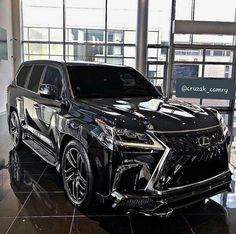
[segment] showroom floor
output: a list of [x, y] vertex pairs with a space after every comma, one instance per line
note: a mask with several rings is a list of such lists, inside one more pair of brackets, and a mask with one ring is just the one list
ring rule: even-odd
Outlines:
[[[6, 116], [1, 114], [0, 119], [0, 220], [0, 233], [15, 233], [19, 234], [38, 233], [87, 233], [95, 234], [106, 233], [159, 233], [217, 233], [221, 234], [226, 233], [236, 233], [236, 193], [224, 193], [214, 197], [204, 204], [180, 210], [168, 218], [148, 217], [136, 214], [117, 213], [111, 209], [96, 205], [89, 210], [83, 211], [74, 208], [69, 202], [65, 196], [60, 177], [54, 168], [48, 165], [36, 155], [28, 149], [21, 151], [12, 150], [12, 148], [7, 130]], [[235, 180], [232, 185], [235, 189]]]

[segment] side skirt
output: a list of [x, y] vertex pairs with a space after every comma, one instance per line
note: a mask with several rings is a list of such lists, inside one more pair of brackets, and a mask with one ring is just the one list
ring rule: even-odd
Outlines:
[[51, 150], [44, 146], [38, 141], [31, 136], [30, 137], [27, 133], [26, 136], [24, 133], [23, 142], [31, 149], [46, 162], [51, 165], [57, 167], [58, 165], [58, 164], [55, 160], [55, 155]]

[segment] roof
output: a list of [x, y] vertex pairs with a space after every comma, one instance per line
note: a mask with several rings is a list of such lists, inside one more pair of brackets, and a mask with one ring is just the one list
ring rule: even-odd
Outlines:
[[26, 65], [41, 64], [54, 64], [56, 65], [61, 64], [65, 64], [67, 66], [103, 66], [120, 67], [127, 67], [123, 65], [118, 65], [103, 63], [94, 62], [82, 61], [68, 61], [70, 62], [51, 60], [30, 60], [32, 61], [27, 61], [22, 63], [22, 65]]

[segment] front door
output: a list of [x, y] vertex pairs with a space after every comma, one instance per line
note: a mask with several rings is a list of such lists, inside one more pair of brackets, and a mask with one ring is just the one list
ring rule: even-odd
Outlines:
[[60, 112], [61, 108], [61, 104], [62, 80], [62, 72], [59, 67], [49, 66], [47, 66], [46, 71], [42, 80], [41, 84], [46, 84], [53, 85], [58, 88], [57, 89], [60, 95], [59, 95], [58, 99], [54, 99], [40, 96], [40, 98], [36, 100], [36, 102], [38, 113], [37, 117], [39, 122], [40, 129], [42, 134], [41, 138], [48, 147], [55, 153], [56, 153], [56, 144], [58, 135], [56, 126], [58, 126], [58, 116]]
[[27, 83], [26, 85], [27, 93], [23, 98], [25, 113], [24, 112], [25, 116], [26, 127], [28, 131], [28, 132], [32, 134], [36, 140], [40, 139], [41, 133], [41, 129], [38, 120], [39, 111], [37, 107], [37, 101], [39, 98], [38, 90], [40, 81], [46, 67], [43, 65], [34, 65], [33, 67]]

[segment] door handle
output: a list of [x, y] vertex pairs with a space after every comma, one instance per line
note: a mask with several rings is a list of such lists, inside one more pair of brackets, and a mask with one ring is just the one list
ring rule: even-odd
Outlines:
[[33, 106], [35, 109], [39, 109], [39, 105], [38, 104], [34, 104]]
[[22, 97], [17, 97], [17, 101], [22, 101], [23, 100]]

